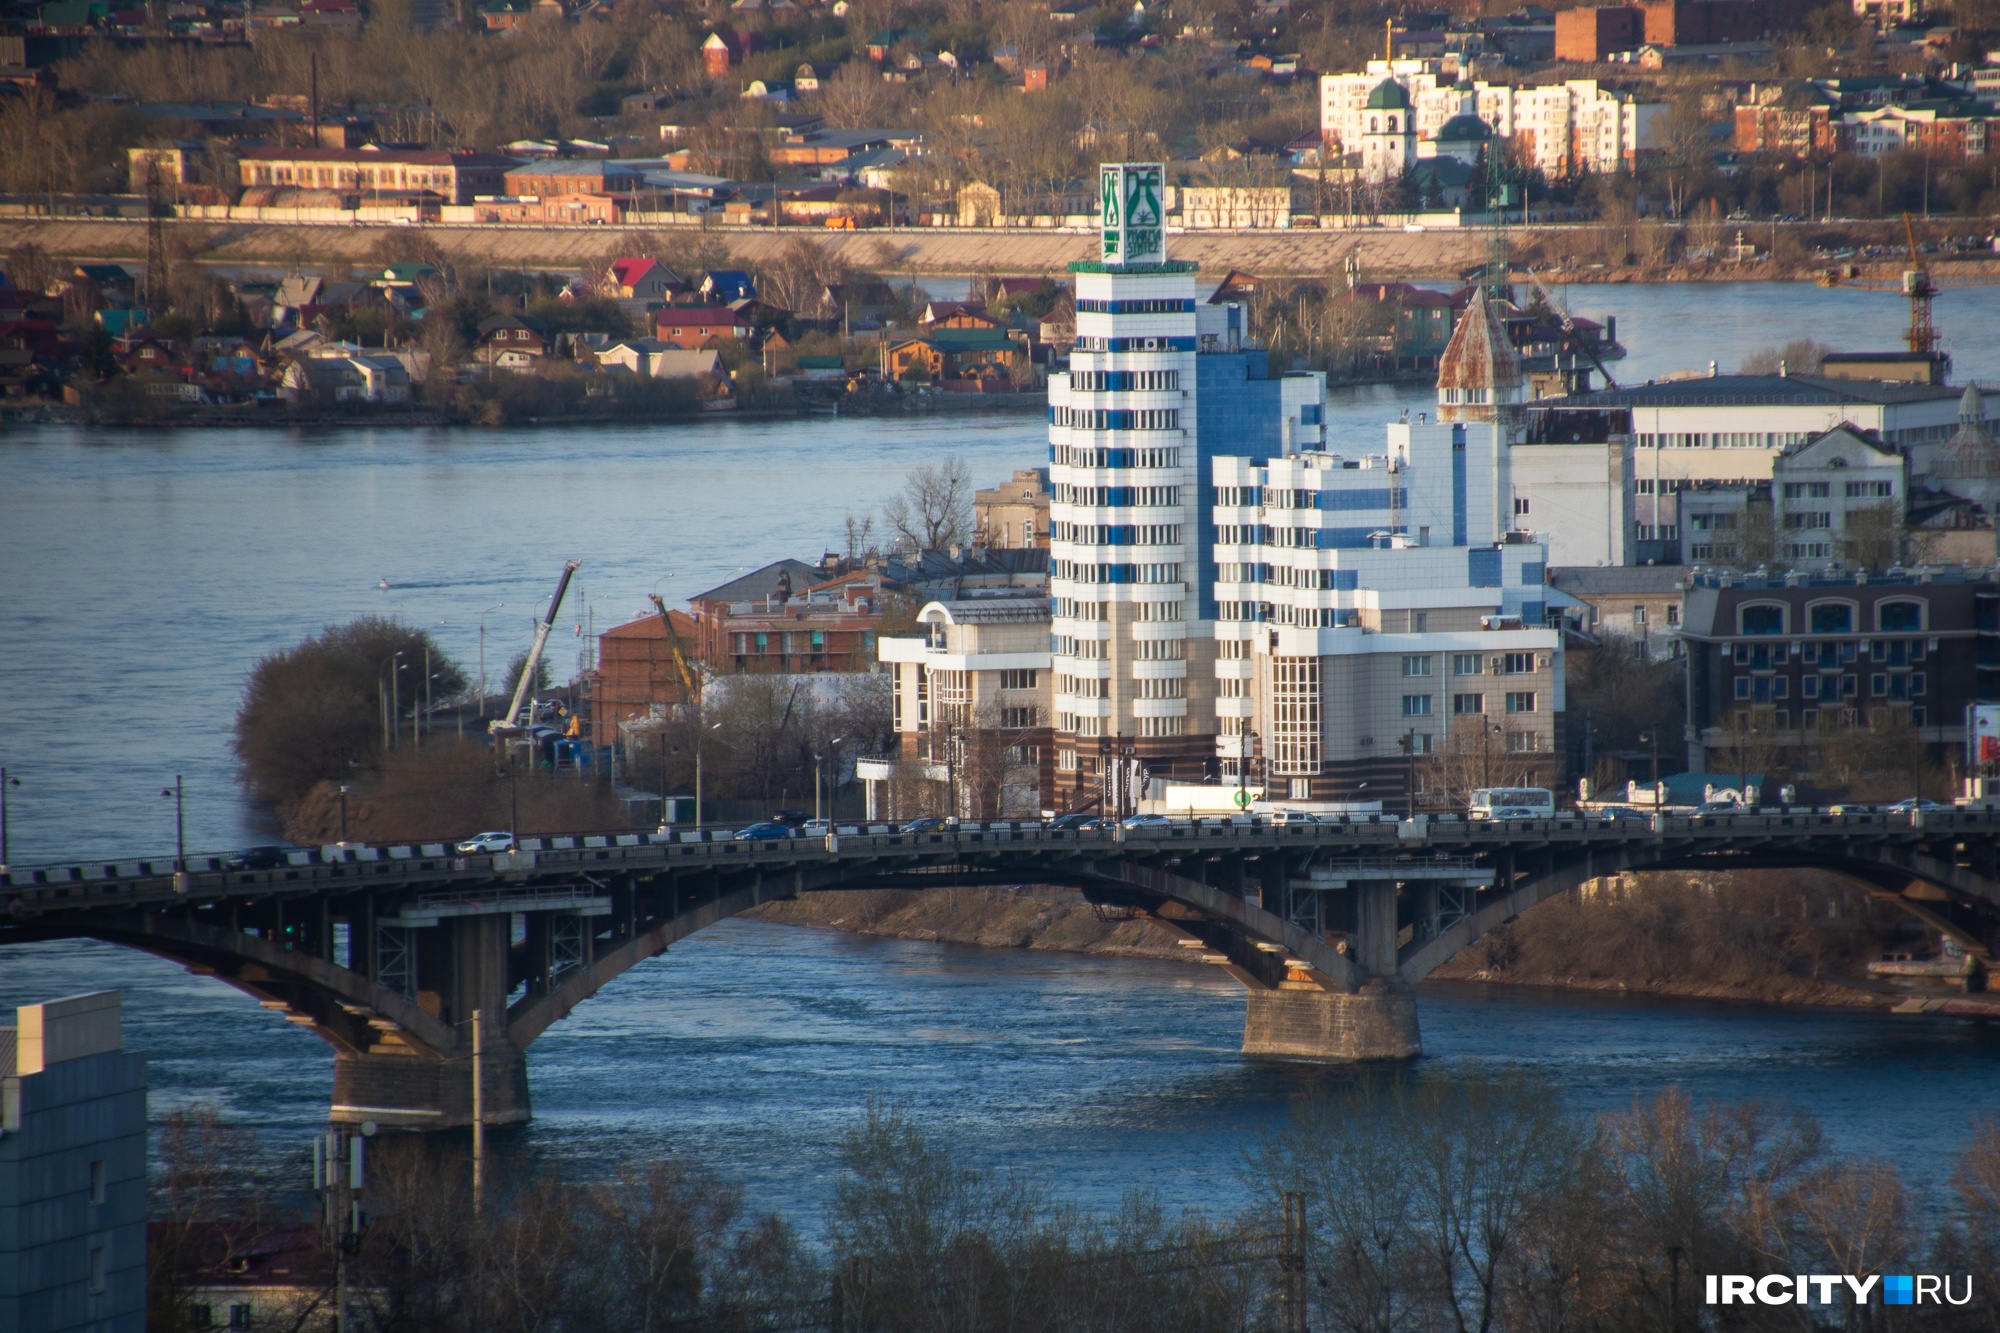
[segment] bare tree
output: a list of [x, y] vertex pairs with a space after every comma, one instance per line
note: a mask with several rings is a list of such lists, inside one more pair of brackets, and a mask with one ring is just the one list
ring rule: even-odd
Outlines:
[[962, 458], [954, 457], [939, 464], [921, 464], [909, 473], [904, 490], [890, 499], [883, 507], [883, 518], [901, 542], [919, 551], [940, 551], [967, 541], [972, 531], [974, 486], [968, 466]]

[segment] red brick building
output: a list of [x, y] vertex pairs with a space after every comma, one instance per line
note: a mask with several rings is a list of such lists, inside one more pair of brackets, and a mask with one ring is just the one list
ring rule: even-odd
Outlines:
[[1701, 45], [1757, 39], [1762, 30], [1751, 0], [1641, 0], [1638, 7], [1643, 15], [1645, 43], [1652, 46]]
[[1644, 43], [1644, 20], [1639, 10], [1625, 6], [1579, 8], [1558, 12], [1555, 17], [1555, 56], [1557, 60], [1581, 63], [1598, 63], [1617, 52], [1633, 50]]
[[[617, 741], [619, 724], [664, 714], [674, 706], [688, 701], [681, 676], [675, 665], [659, 615], [648, 614], [599, 635], [596, 678], [592, 687], [592, 742], [600, 747]], [[695, 634], [695, 620], [683, 612], [669, 612], [683, 644], [691, 653]]]
[[875, 645], [885, 581], [879, 572], [865, 569], [831, 577], [821, 568], [787, 558], [690, 598], [695, 624], [693, 640], [696, 656], [708, 670], [717, 675], [772, 673], [857, 672], [875, 670]]

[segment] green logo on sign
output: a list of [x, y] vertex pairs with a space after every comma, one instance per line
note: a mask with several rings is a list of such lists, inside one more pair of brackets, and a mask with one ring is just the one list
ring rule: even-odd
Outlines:
[[1247, 790], [1239, 789], [1233, 798], [1234, 802], [1239, 809], [1247, 809], [1252, 803], [1252, 797]]
[[1118, 184], [1118, 172], [1114, 169], [1108, 169], [1101, 173], [1101, 192], [1102, 226], [1107, 229], [1119, 227], [1120, 202]]
[[1127, 172], [1125, 210], [1127, 225], [1131, 227], [1160, 227], [1162, 218], [1162, 209], [1160, 197], [1161, 185], [1159, 173], [1149, 170]]

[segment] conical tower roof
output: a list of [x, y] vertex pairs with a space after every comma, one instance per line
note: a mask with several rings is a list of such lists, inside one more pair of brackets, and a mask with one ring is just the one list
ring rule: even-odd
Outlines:
[[1968, 385], [1961, 399], [1958, 430], [1941, 451], [1932, 469], [1932, 474], [1942, 478], [1967, 479], [2000, 479], [2000, 449], [1984, 426], [1983, 399], [1977, 385]]
[[1439, 362], [1438, 385], [1441, 403], [1506, 403], [1519, 401], [1523, 374], [1521, 362], [1482, 285], [1476, 287]]

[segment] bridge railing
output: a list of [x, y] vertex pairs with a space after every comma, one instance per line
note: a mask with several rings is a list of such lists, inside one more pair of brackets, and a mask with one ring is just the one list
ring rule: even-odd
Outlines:
[[[1477, 820], [1435, 815], [1408, 822], [1389, 816], [1363, 816], [1340, 822], [1285, 824], [1213, 821], [1126, 829], [1051, 829], [1036, 823], [983, 823], [909, 834], [888, 824], [843, 824], [832, 835], [738, 842], [728, 830], [591, 835], [522, 839], [517, 852], [459, 856], [444, 844], [333, 845], [289, 851], [280, 867], [231, 869], [229, 856], [189, 856], [182, 885], [191, 893], [251, 884], [308, 887], [322, 882], [551, 871], [572, 866], [652, 866], [704, 859], [814, 859], [897, 849], [938, 851], [999, 845], [1160, 848], [1191, 844], [1381, 846], [1400, 844], [1409, 854], [1427, 846], [1491, 846], [1749, 834], [1775, 835], [1915, 836], [2000, 830], [2000, 810], [1840, 811], [1764, 807], [1754, 812], [1607, 820], [1568, 814], [1553, 819]], [[36, 909], [97, 900], [137, 885], [174, 883], [173, 857], [153, 857], [10, 868], [0, 874], [9, 902]]]

